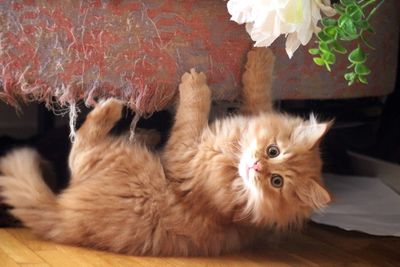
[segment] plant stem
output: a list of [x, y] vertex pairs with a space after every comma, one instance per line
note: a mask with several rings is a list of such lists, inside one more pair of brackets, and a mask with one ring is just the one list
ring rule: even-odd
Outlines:
[[363, 9], [369, 5], [375, 2], [375, 0], [370, 0], [363, 5], [360, 7]]
[[367, 18], [366, 19], [368, 22], [371, 17], [378, 9], [384, 2], [386, 0], [383, 0], [375, 6], [371, 11]]

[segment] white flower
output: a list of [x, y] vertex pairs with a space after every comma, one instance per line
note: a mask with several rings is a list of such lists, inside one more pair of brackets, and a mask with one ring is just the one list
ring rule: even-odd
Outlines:
[[290, 59], [300, 44], [305, 45], [310, 41], [312, 34], [321, 31], [317, 24], [321, 17], [320, 10], [327, 16], [332, 16], [336, 14], [335, 10], [330, 5], [330, 0], [229, 0], [227, 6], [232, 20], [240, 24], [246, 23], [246, 29], [255, 43], [255, 46], [270, 46], [279, 35], [283, 34], [287, 36], [286, 45], [286, 51]]

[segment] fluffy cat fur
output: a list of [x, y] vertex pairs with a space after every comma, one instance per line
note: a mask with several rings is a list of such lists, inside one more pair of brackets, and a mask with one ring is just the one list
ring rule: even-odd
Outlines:
[[[208, 120], [211, 98], [205, 75], [192, 70], [184, 74], [179, 88], [180, 96], [175, 120], [170, 137], [165, 147], [159, 154], [150, 150], [146, 144], [154, 139], [138, 134], [136, 142], [130, 143], [126, 137], [111, 137], [108, 133], [121, 116], [122, 103], [112, 98], [97, 105], [77, 133], [69, 158], [71, 181], [69, 187], [59, 195], [54, 195], [44, 182], [39, 168], [40, 156], [34, 150], [26, 149], [15, 150], [0, 160], [0, 185], [5, 202], [15, 208], [11, 212], [40, 237], [62, 243], [84, 246], [116, 252], [138, 255], [191, 256], [211, 256], [238, 250], [252, 243], [257, 233], [266, 228], [284, 229], [301, 224], [313, 210], [323, 207], [331, 200], [320, 179], [321, 165], [318, 144], [331, 123], [320, 123], [312, 116], [309, 121], [272, 111], [270, 92], [274, 60], [272, 52], [266, 49], [254, 49], [248, 53], [248, 58], [243, 77], [243, 98], [242, 115], [231, 116], [209, 125]], [[278, 156], [268, 157], [266, 150], [272, 144], [276, 145], [280, 152]], [[273, 187], [271, 180], [277, 174], [283, 177], [283, 187]]]

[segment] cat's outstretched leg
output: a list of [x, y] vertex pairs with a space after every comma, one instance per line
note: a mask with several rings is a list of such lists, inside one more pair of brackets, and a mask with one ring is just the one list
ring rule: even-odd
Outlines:
[[207, 85], [206, 81], [206, 77], [204, 73], [198, 73], [192, 68], [190, 73], [186, 73], [182, 76], [179, 88], [179, 103], [175, 118], [175, 122], [172, 128], [171, 133], [163, 152], [163, 164], [167, 175], [175, 177], [181, 177], [185, 175], [180, 172], [188, 168], [182, 168], [182, 164], [187, 164], [193, 157], [196, 150], [195, 148], [204, 129], [208, 124], [208, 120], [211, 102], [211, 91]]
[[77, 132], [76, 139], [76, 143], [81, 141], [90, 144], [99, 140], [105, 137], [110, 131], [114, 126], [117, 121], [121, 118], [122, 113], [123, 103], [117, 99], [111, 98], [96, 105], [96, 106], [88, 115], [85, 121], [81, 127]]
[[116, 99], [110, 98], [97, 104], [93, 110], [88, 114], [84, 122], [77, 132], [76, 137], [71, 149], [69, 156], [69, 166], [71, 174], [70, 187], [89, 177], [85, 174], [94, 167], [93, 162], [95, 163], [99, 161], [103, 158], [104, 154], [109, 148], [104, 141], [106, 137], [119, 119], [121, 118], [122, 113], [123, 103]]
[[247, 55], [247, 62], [245, 66], [245, 71], [242, 78], [243, 86], [242, 97], [243, 103], [241, 109], [241, 111], [245, 114], [253, 115], [262, 112], [267, 112], [272, 110], [272, 101], [271, 94], [272, 80], [275, 58], [271, 50], [267, 48], [253, 48]]

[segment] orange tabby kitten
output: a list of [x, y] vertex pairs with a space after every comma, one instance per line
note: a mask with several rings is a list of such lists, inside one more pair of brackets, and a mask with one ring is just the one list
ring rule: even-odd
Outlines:
[[253, 241], [256, 233], [267, 227], [276, 227], [281, 229], [300, 224], [314, 209], [322, 207], [330, 201], [329, 195], [322, 185], [320, 179], [321, 163], [318, 147], [319, 142], [329, 127], [329, 123], [318, 123], [313, 117], [308, 121], [271, 111], [271, 101], [269, 96], [274, 59], [272, 52], [265, 49], [256, 49], [249, 52], [243, 80], [244, 86], [242, 115], [232, 116], [208, 125], [211, 92], [206, 83], [206, 75], [193, 71], [184, 74], [179, 88], [180, 101], [171, 135], [160, 156], [145, 147], [146, 140], [129, 143], [127, 138], [109, 137], [108, 133], [121, 115], [122, 104], [118, 100], [111, 99], [97, 105], [78, 132], [70, 154], [71, 183], [63, 193], [57, 196], [52, 193], [43, 181], [38, 165], [40, 158], [35, 151], [28, 149], [16, 150], [0, 160], [2, 194], [6, 203], [14, 207], [12, 213], [37, 234], [44, 238], [60, 242], [137, 255], [216, 255], [241, 249]]

